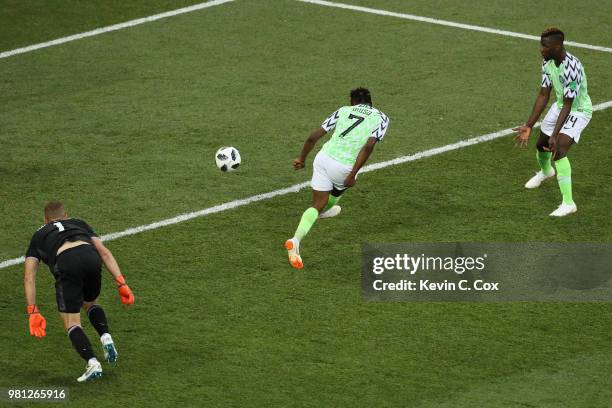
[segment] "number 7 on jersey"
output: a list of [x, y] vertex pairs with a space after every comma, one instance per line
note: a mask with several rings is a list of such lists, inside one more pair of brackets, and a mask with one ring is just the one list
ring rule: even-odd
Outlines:
[[340, 136], [343, 137], [345, 136], [351, 131], [365, 120], [365, 118], [363, 117], [352, 114], [349, 114], [349, 119], [356, 119], [356, 120], [352, 125], [342, 132]]

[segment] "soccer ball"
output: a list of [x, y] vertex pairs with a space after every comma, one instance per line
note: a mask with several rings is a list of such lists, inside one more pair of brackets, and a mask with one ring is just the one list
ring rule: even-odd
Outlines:
[[236, 148], [232, 147], [222, 147], [216, 152], [215, 157], [216, 164], [218, 168], [222, 171], [232, 171], [236, 170], [239, 166], [241, 162], [241, 157], [239, 152]]

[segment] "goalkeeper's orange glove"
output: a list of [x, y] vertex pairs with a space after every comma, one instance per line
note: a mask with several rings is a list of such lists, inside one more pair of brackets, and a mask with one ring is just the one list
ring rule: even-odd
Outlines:
[[27, 311], [29, 315], [29, 321], [30, 335], [41, 338], [46, 335], [46, 320], [40, 313], [36, 305], [27, 305]]
[[125, 278], [123, 275], [118, 276], [115, 280], [121, 301], [125, 305], [131, 305], [134, 303], [135, 299], [133, 294], [129, 287], [126, 283]]

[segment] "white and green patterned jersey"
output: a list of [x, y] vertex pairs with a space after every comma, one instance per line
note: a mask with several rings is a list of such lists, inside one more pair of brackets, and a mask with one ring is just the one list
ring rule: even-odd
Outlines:
[[556, 97], [557, 107], [562, 108], [564, 96], [565, 97], [574, 99], [571, 108], [571, 112], [580, 112], [588, 117], [592, 117], [592, 104], [588, 94], [587, 77], [580, 60], [568, 52], [566, 52], [566, 56], [558, 68], [553, 60], [543, 61], [542, 68], [542, 76], [541, 87], [553, 87]]
[[325, 143], [322, 149], [328, 156], [341, 163], [352, 166], [355, 162], [360, 151], [369, 138], [373, 137], [380, 141], [383, 139], [389, 125], [389, 120], [387, 116], [377, 109], [366, 104], [362, 104], [351, 106], [343, 106], [333, 113], [322, 123], [321, 127], [327, 132], [335, 128], [330, 140]]

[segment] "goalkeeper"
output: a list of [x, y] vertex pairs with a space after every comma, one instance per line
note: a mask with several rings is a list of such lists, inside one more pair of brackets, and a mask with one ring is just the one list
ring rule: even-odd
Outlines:
[[370, 90], [358, 87], [350, 92], [350, 106], [343, 106], [329, 116], [320, 127], [314, 130], [307, 139], [298, 158], [293, 160], [293, 167], [297, 170], [304, 168], [306, 159], [318, 140], [334, 129], [333, 134], [314, 158], [311, 185], [313, 192], [312, 206], [304, 212], [293, 237], [285, 242], [285, 247], [288, 251], [289, 261], [294, 268], [301, 269], [303, 265], [299, 250], [300, 243], [318, 218], [329, 218], [338, 215], [341, 209], [337, 203], [342, 193], [355, 184], [358, 173], [369, 157], [378, 141], [382, 140], [389, 126], [389, 119], [385, 114], [372, 106]]
[[133, 305], [134, 297], [124, 278], [114, 257], [87, 223], [81, 220], [68, 217], [61, 202], [54, 201], [47, 204], [44, 210], [45, 223], [32, 237], [25, 259], [25, 274], [24, 283], [29, 317], [30, 335], [41, 338], [46, 335], [46, 320], [41, 314], [36, 304], [36, 286], [35, 281], [40, 261], [46, 263], [55, 278], [56, 299], [61, 318], [68, 335], [76, 351], [87, 363], [85, 373], [76, 380], [80, 382], [88, 381], [102, 376], [102, 366], [94, 355], [91, 345], [81, 326], [80, 309], [85, 309], [92, 325], [99, 334], [106, 360], [111, 363], [117, 362], [118, 354], [109, 331], [104, 310], [96, 302], [101, 290], [101, 268], [102, 262], [112, 275], [117, 286], [122, 304]]

